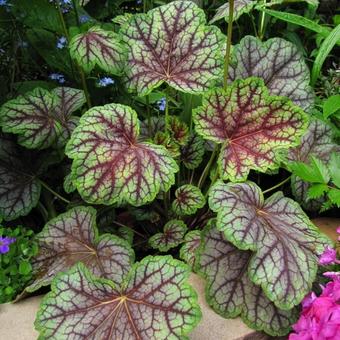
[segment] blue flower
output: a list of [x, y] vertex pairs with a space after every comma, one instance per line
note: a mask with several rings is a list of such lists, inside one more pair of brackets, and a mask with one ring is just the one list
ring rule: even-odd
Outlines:
[[15, 242], [17, 240], [14, 238], [4, 237], [0, 236], [0, 254], [4, 254], [8, 252], [9, 250], [9, 245]]
[[157, 102], [158, 107], [160, 111], [165, 111], [166, 107], [166, 98], [164, 97], [162, 98], [158, 101]]
[[142, 4], [142, 0], [138, 0], [136, 1], [138, 5]]
[[98, 85], [102, 87], [106, 87], [106, 86], [114, 84], [115, 82], [112, 78], [108, 77], [102, 77], [104, 78], [100, 78], [98, 82]]
[[61, 84], [65, 83], [65, 79], [63, 74], [57, 73], [53, 73], [49, 75], [49, 78], [52, 80], [54, 80]]
[[66, 37], [63, 36], [61, 37], [57, 40], [57, 47], [58, 49], [62, 49], [66, 46], [67, 42], [67, 41]]
[[8, 5], [7, 1], [9, 0], [0, 0], [0, 6], [7, 6]]
[[81, 15], [79, 19], [80, 23], [85, 23], [89, 21], [90, 19], [90, 17], [86, 15]]

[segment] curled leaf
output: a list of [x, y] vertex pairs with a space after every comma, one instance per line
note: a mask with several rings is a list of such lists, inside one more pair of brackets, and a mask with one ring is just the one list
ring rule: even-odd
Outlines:
[[171, 220], [167, 222], [163, 229], [163, 233], [158, 233], [152, 236], [149, 240], [149, 242], [152, 248], [160, 250], [162, 252], [166, 252], [170, 249], [176, 247], [183, 242], [184, 236], [187, 230], [187, 227], [183, 221], [179, 220]]
[[197, 301], [197, 296], [193, 290], [186, 282], [189, 272], [188, 267], [181, 262], [173, 259], [169, 256], [150, 257], [150, 256], [135, 264], [123, 284], [121, 289], [110, 281], [94, 277], [83, 264], [79, 264], [65, 274], [61, 275], [52, 283], [52, 292], [47, 295], [43, 301], [35, 323], [36, 327], [45, 338], [58, 340], [64, 337], [70, 338], [103, 339], [111, 340], [122, 339], [154, 339], [161, 340], [185, 338], [188, 333], [196, 326], [202, 316]]
[[303, 111], [285, 98], [270, 96], [262, 80], [258, 78], [250, 78], [245, 80], [236, 81], [225, 90], [221, 89], [213, 90], [204, 97], [202, 106], [194, 110], [195, 128], [198, 134], [209, 140], [222, 145], [218, 161], [219, 172], [222, 178], [234, 181], [246, 180], [250, 169], [254, 169], [262, 172], [279, 167], [280, 151], [298, 144], [298, 139], [305, 131], [307, 118]]
[[236, 79], [244, 79], [252, 76], [263, 78], [266, 86], [268, 87], [270, 94], [289, 97], [295, 104], [307, 110], [313, 105], [314, 99], [314, 93], [312, 88], [309, 84], [310, 78], [308, 67], [306, 65], [303, 57], [298, 50], [292, 43], [280, 38], [272, 38], [263, 43], [257, 38], [250, 36], [246, 36], [241, 40], [240, 44], [234, 47], [231, 64], [229, 70], [229, 78], [232, 82]]
[[205, 204], [205, 199], [200, 189], [193, 185], [187, 184], [189, 185], [184, 185], [178, 188], [175, 192], [176, 197], [172, 204], [172, 208], [175, 213], [179, 215], [191, 215], [195, 213], [198, 209], [202, 208]]
[[33, 263], [33, 271], [35, 274], [35, 280], [26, 290], [30, 292], [37, 290], [42, 286], [49, 285], [54, 277], [59, 273], [66, 271], [79, 262], [83, 262], [93, 274], [100, 277], [108, 278], [117, 284], [121, 284], [124, 276], [129, 272], [134, 259], [134, 253], [128, 243], [113, 235], [105, 234], [99, 237], [96, 225], [96, 212], [93, 208], [79, 206], [68, 211], [49, 221], [41, 232], [37, 236], [39, 252]]
[[88, 202], [107, 205], [125, 202], [135, 206], [139, 206], [153, 200], [160, 190], [167, 191], [174, 182], [174, 173], [178, 171], [178, 167], [175, 161], [163, 146], [138, 141], [139, 127], [137, 113], [129, 107], [119, 104], [110, 104], [100, 107], [95, 107], [86, 112], [81, 118], [79, 125], [74, 131], [71, 138], [66, 147], [66, 154], [73, 159], [72, 170], [73, 181], [83, 199]]
[[137, 91], [140, 96], [146, 95], [164, 82], [178, 90], [190, 93], [195, 93], [207, 90], [220, 75], [223, 63], [223, 57], [221, 51], [224, 41], [224, 37], [216, 26], [205, 26], [206, 21], [204, 11], [191, 1], [174, 1], [169, 4], [157, 7], [146, 14], [134, 15], [131, 20], [123, 25], [120, 31], [123, 41], [128, 45], [128, 62], [125, 70], [128, 89], [132, 91]]
[[117, 34], [111, 31], [106, 31], [96, 26], [91, 28], [85, 33], [79, 34], [73, 37], [69, 44], [70, 54], [87, 73], [91, 72], [96, 65], [108, 73], [117, 75], [121, 74], [123, 68], [123, 64], [125, 60], [125, 50], [121, 43]]
[[291, 324], [296, 320], [297, 314], [297, 310], [283, 310], [276, 307], [274, 303], [269, 300], [262, 290], [260, 286], [255, 285], [249, 278], [247, 272], [248, 265], [251, 260], [252, 253], [249, 251], [241, 251], [224, 238], [224, 233], [219, 231], [216, 227], [214, 220], [211, 220], [203, 231], [202, 238], [202, 244], [198, 252], [196, 263], [196, 268], [201, 275], [206, 279], [206, 299], [215, 312], [226, 318], [233, 318], [240, 315], [244, 322], [251, 327], [257, 330], [262, 330], [273, 336], [284, 335], [289, 332]]
[[249, 182], [238, 184], [227, 184], [219, 181], [211, 188], [209, 200], [210, 208], [217, 213], [217, 229], [223, 233], [226, 239], [242, 250], [251, 250], [255, 252], [254, 256], [250, 260], [248, 273], [250, 278], [255, 284], [260, 285], [269, 299], [282, 309], [289, 309], [298, 304], [309, 291], [316, 275], [319, 256], [330, 242], [310, 221], [299, 205], [292, 200], [283, 196], [282, 192], [277, 192], [265, 201], [261, 190], [255, 183]]

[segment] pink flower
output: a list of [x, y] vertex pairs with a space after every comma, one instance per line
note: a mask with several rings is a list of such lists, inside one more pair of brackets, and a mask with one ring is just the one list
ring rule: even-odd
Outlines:
[[[339, 235], [340, 233], [340, 226], [338, 226], [336, 230]], [[340, 241], [340, 236], [338, 236], [338, 241]]]
[[326, 246], [325, 250], [324, 251], [321, 255], [319, 259], [319, 264], [322, 265], [327, 265], [336, 263], [340, 263], [336, 258], [336, 250], [330, 247], [331, 246]]

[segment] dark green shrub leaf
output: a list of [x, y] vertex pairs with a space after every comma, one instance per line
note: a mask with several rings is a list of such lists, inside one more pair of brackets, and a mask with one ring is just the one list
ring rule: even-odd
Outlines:
[[249, 182], [241, 184], [226, 184], [219, 181], [211, 188], [209, 202], [211, 209], [217, 213], [217, 229], [224, 233], [226, 239], [242, 250], [251, 250], [255, 252], [249, 264], [249, 277], [255, 284], [260, 285], [269, 299], [277, 306], [282, 309], [289, 309], [298, 304], [309, 291], [316, 275], [319, 256], [330, 242], [310, 221], [299, 205], [292, 200], [283, 196], [282, 192], [277, 192], [265, 201], [261, 190], [255, 183]]
[[206, 20], [204, 12], [194, 3], [190, 1], [174, 1], [166, 5], [158, 7], [145, 14], [133, 16], [131, 20], [123, 25], [120, 32], [123, 40], [127, 45], [129, 50], [126, 71], [126, 78], [128, 89], [132, 91], [137, 91], [139, 95], [143, 96], [149, 93], [164, 82], [178, 90], [190, 93], [195, 93], [207, 90], [219, 76], [222, 71], [223, 59], [221, 51], [225, 39], [217, 27], [211, 26], [205, 26]]
[[224, 238], [224, 233], [217, 230], [214, 220], [211, 220], [203, 231], [202, 240], [202, 245], [198, 252], [196, 263], [197, 271], [207, 280], [206, 293], [206, 299], [215, 312], [226, 318], [233, 318], [240, 315], [244, 322], [251, 327], [257, 330], [262, 330], [273, 336], [288, 334], [291, 325], [296, 319], [297, 315], [296, 310], [282, 310], [276, 307], [274, 303], [267, 298], [260, 286], [255, 285], [249, 278], [247, 272], [248, 264], [251, 259], [252, 252], [248, 251], [241, 251]]
[[123, 65], [125, 58], [125, 51], [119, 40], [119, 38], [117, 34], [111, 31], [106, 31], [97, 26], [91, 28], [85, 33], [79, 34], [73, 37], [69, 44], [70, 54], [87, 73], [91, 72], [96, 65], [108, 73], [118, 75], [122, 72]]
[[172, 208], [174, 212], [178, 215], [191, 215], [195, 213], [198, 209], [202, 208], [205, 204], [205, 199], [200, 189], [193, 185], [188, 184], [180, 187], [174, 192], [176, 197], [172, 204]]
[[71, 114], [80, 108], [85, 102], [85, 97], [82, 90], [65, 87], [61, 87], [55, 89], [50, 92], [41, 88], [37, 88], [33, 91], [9, 101], [2, 106], [0, 113], [0, 123], [4, 132], [11, 132], [19, 135], [19, 143], [28, 148], [44, 148], [48, 147], [58, 139], [58, 144], [63, 145], [69, 137], [72, 131], [77, 123], [78, 119]]
[[41, 233], [37, 234], [37, 239], [39, 247], [39, 252], [33, 263], [33, 268], [35, 275], [35, 280], [26, 290], [30, 292], [37, 290], [42, 286], [49, 285], [54, 277], [59, 273], [68, 270], [76, 263], [81, 262], [85, 264], [93, 274], [102, 277], [108, 278], [117, 284], [121, 284], [124, 277], [129, 271], [134, 259], [134, 254], [129, 244], [123, 240], [113, 235], [105, 234], [99, 237], [96, 225], [96, 212], [93, 208], [79, 206], [61, 214], [47, 223]]
[[163, 229], [163, 233], [158, 233], [154, 235], [149, 239], [149, 243], [152, 248], [160, 250], [162, 252], [166, 252], [170, 249], [176, 247], [183, 242], [184, 237], [187, 230], [187, 227], [183, 221], [179, 220], [171, 220], [167, 222]]
[[188, 267], [181, 262], [173, 259], [169, 256], [162, 256], [154, 257], [148, 256], [135, 265], [121, 287], [116, 286], [113, 282], [94, 277], [83, 264], [79, 264], [65, 274], [61, 275], [52, 284], [52, 292], [45, 297], [42, 303], [35, 323], [36, 327], [45, 338], [59, 340], [64, 337], [69, 338], [91, 338], [112, 340], [121, 339], [155, 339], [159, 340], [176, 339], [187, 339], [186, 335], [196, 326], [201, 317], [196, 294], [186, 282], [189, 272]]
[[258, 78], [251, 78], [244, 80], [236, 81], [225, 90], [217, 89], [210, 92], [203, 98], [203, 105], [194, 111], [195, 130], [206, 139], [222, 145], [218, 161], [218, 166], [221, 178], [233, 181], [246, 180], [250, 169], [254, 169], [262, 172], [278, 167], [280, 156], [279, 152], [292, 146], [297, 145], [298, 139], [305, 131], [307, 118], [303, 111], [285, 98], [270, 96], [262, 80]]
[[85, 113], [81, 118], [79, 126], [75, 129], [66, 147], [66, 154], [73, 159], [72, 170], [72, 180], [84, 200], [91, 203], [106, 204], [120, 203], [125, 202], [135, 206], [139, 206], [153, 200], [160, 190], [167, 191], [174, 182], [174, 173], [178, 171], [178, 166], [163, 146], [138, 141], [139, 127], [137, 113], [129, 107], [119, 104], [110, 104], [100, 107], [95, 107]]
[[31, 168], [30, 162], [31, 156], [29, 151], [18, 147], [10, 138], [0, 133], [0, 221], [3, 217], [6, 220], [13, 220], [21, 216], [25, 216], [30, 212], [32, 208], [36, 206], [40, 197], [41, 185], [37, 178], [35, 169]]
[[303, 59], [295, 45], [280, 38], [273, 38], [263, 43], [257, 38], [250, 36], [246, 36], [241, 40], [240, 44], [235, 46], [233, 51], [232, 62], [229, 73], [230, 80], [243, 79], [252, 76], [263, 78], [266, 85], [272, 95], [287, 96], [296, 104], [300, 106], [304, 109], [310, 108], [314, 101], [314, 95], [313, 90], [309, 85], [309, 71]]

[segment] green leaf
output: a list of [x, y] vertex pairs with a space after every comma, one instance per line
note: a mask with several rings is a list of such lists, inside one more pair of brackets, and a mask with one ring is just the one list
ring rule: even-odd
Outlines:
[[129, 272], [134, 259], [134, 252], [128, 243], [113, 235], [105, 234], [99, 237], [96, 225], [96, 212], [94, 208], [79, 206], [68, 211], [49, 221], [37, 236], [39, 251], [33, 262], [33, 266], [35, 281], [25, 289], [30, 292], [35, 291], [42, 286], [49, 285], [54, 277], [59, 273], [66, 271], [79, 262], [86, 264], [87, 268], [95, 275], [107, 278], [111, 280], [117, 284], [121, 284], [124, 276]]
[[339, 188], [340, 188], [340, 153], [332, 153], [330, 158], [329, 165], [329, 169], [331, 177], [332, 182]]
[[57, 141], [60, 146], [64, 145], [69, 138], [72, 131], [78, 122], [78, 118], [73, 116], [72, 113], [80, 108], [85, 102], [85, 96], [82, 90], [65, 87], [59, 87], [50, 92], [41, 88], [37, 88], [31, 92], [25, 94], [7, 102], [2, 107], [0, 113], [0, 124], [4, 132], [10, 132], [19, 135], [18, 142], [22, 145], [28, 148], [47, 148]]
[[32, 267], [30, 263], [26, 261], [22, 261], [21, 263], [20, 261], [19, 268], [19, 273], [22, 275], [27, 275], [32, 271]]
[[218, 168], [222, 179], [229, 179], [233, 181], [241, 181], [246, 179], [251, 168], [265, 173], [268, 169], [279, 168], [280, 156], [283, 150], [298, 144], [298, 138], [305, 132], [307, 116], [300, 108], [292, 104], [288, 99], [269, 95], [263, 81], [258, 78], [247, 78], [249, 79], [236, 81], [225, 90], [221, 89], [212, 90], [204, 97], [202, 106], [194, 110], [193, 117], [196, 132], [204, 138], [222, 145], [218, 161]]
[[90, 73], [96, 65], [103, 70], [110, 74], [118, 75], [122, 73], [123, 65], [125, 58], [125, 50], [121, 43], [118, 35], [111, 31], [106, 31], [97, 26], [91, 28], [85, 33], [79, 34], [73, 37], [69, 45], [70, 54], [87, 73]]
[[313, 184], [309, 187], [308, 192], [308, 198], [314, 199], [322, 197], [329, 189], [328, 185], [324, 184]]
[[[242, 14], [247, 13], [248, 13], [253, 9], [257, 2], [257, 0], [234, 0], [233, 15], [233, 21], [236, 21]], [[229, 19], [229, 1], [228, 1], [218, 8], [217, 8], [215, 16], [211, 19], [209, 23], [211, 24], [219, 20], [224, 18], [228, 23]]]
[[336, 44], [340, 42], [340, 25], [338, 25], [332, 30], [328, 36], [322, 43], [320, 47], [317, 55], [313, 64], [313, 66], [311, 74], [311, 84], [314, 86], [320, 74], [321, 69], [324, 62], [335, 45]]
[[233, 49], [231, 64], [229, 68], [229, 79], [232, 81], [236, 79], [244, 79], [252, 76], [262, 78], [271, 95], [276, 95], [290, 98], [295, 104], [306, 110], [310, 109], [313, 105], [315, 96], [312, 88], [309, 84], [309, 70], [302, 55], [294, 44], [283, 39], [279, 38], [273, 38], [263, 42], [257, 38], [250, 36], [246, 36]]
[[128, 47], [128, 62], [125, 70], [127, 86], [130, 91], [137, 91], [141, 97], [148, 94], [165, 82], [172, 87], [178, 90], [189, 93], [197, 93], [205, 91], [215, 83], [222, 71], [223, 61], [222, 48], [224, 44], [225, 38], [218, 28], [214, 26], [205, 26], [206, 22], [204, 11], [191, 1], [173, 1], [169, 4], [157, 7], [145, 14], [134, 15], [131, 20], [125, 23], [121, 28], [120, 32], [122, 39]]
[[185, 167], [191, 170], [195, 169], [196, 168], [201, 164], [205, 150], [204, 145], [204, 140], [200, 136], [195, 133], [191, 133], [189, 137], [188, 141], [186, 145], [181, 147], [180, 152], [181, 152], [180, 159], [183, 163]]
[[248, 273], [251, 280], [256, 284], [261, 286], [267, 296], [278, 308], [287, 310], [298, 304], [310, 290], [316, 275], [318, 263], [318, 256], [323, 252], [326, 245], [331, 244], [330, 240], [319, 232], [318, 228], [314, 226], [298, 204], [292, 200], [283, 196], [282, 192], [277, 192], [265, 201], [262, 191], [255, 183], [249, 182], [237, 184], [218, 182], [210, 189], [209, 202], [210, 208], [217, 213], [217, 229], [223, 233], [226, 239], [242, 250], [250, 250], [254, 252], [249, 264]]
[[30, 212], [32, 208], [36, 206], [39, 200], [41, 189], [41, 185], [36, 175], [36, 169], [30, 164], [33, 156], [30, 151], [26, 150], [17, 146], [15, 142], [10, 137], [0, 133], [0, 221], [2, 218], [8, 221], [13, 220], [21, 216], [25, 216]]
[[170, 249], [176, 247], [183, 242], [184, 236], [187, 230], [187, 227], [183, 221], [179, 220], [171, 220], [166, 223], [163, 229], [163, 233], [158, 233], [154, 235], [149, 239], [149, 243], [152, 248], [160, 250], [162, 252], [166, 252]]
[[110, 205], [116, 203], [128, 203], [135, 206], [143, 205], [153, 200], [160, 190], [167, 191], [175, 181], [174, 173], [178, 171], [178, 167], [175, 161], [164, 147], [147, 142], [138, 142], [139, 124], [136, 112], [129, 107], [119, 104], [109, 104], [92, 108], [81, 117], [79, 125], [74, 131], [71, 138], [66, 147], [66, 154], [73, 159], [72, 168], [72, 180], [84, 200], [90, 203]]
[[323, 117], [326, 118], [327, 118], [338, 111], [339, 109], [340, 111], [340, 94], [336, 95], [334, 95], [326, 99], [323, 104]]
[[200, 322], [201, 314], [197, 301], [197, 295], [186, 282], [190, 272], [188, 267], [183, 263], [168, 256], [161, 256], [153, 257], [149, 256], [136, 263], [120, 288], [111, 281], [94, 277], [83, 264], [79, 264], [65, 274], [61, 274], [52, 284], [52, 291], [43, 300], [35, 322], [36, 328], [44, 338], [59, 340], [63, 338], [104, 339], [110, 340], [123, 339], [155, 339], [159, 340], [178, 339], [188, 339], [187, 334]]
[[340, 208], [340, 189], [333, 188], [329, 190], [328, 195], [329, 198], [331, 202], [339, 208]]
[[240, 315], [243, 321], [249, 326], [257, 330], [262, 330], [273, 336], [284, 335], [289, 332], [291, 324], [296, 320], [297, 314], [296, 310], [282, 310], [276, 307], [275, 304], [268, 299], [260, 287], [254, 284], [249, 278], [247, 273], [248, 263], [253, 260], [251, 251], [241, 251], [225, 239], [224, 233], [219, 231], [216, 227], [215, 220], [210, 220], [202, 233], [202, 243], [197, 255], [196, 266], [198, 273], [206, 279], [206, 300], [215, 312], [226, 318], [233, 318]]
[[172, 204], [172, 209], [176, 214], [181, 216], [184, 215], [190, 215], [195, 214], [198, 209], [202, 208], [205, 204], [205, 199], [200, 189], [193, 185], [188, 184], [180, 187], [174, 192], [176, 197]]
[[299, 15], [287, 12], [282, 12], [268, 9], [258, 6], [257, 9], [273, 17], [277, 18], [286, 22], [301, 26], [315, 32], [319, 34], [323, 37], [325, 38], [330, 34], [330, 30], [326, 27], [320, 25], [316, 22]]
[[197, 251], [200, 246], [201, 242], [201, 231], [199, 230], [194, 230], [189, 232], [185, 235], [185, 236], [183, 244], [180, 250], [180, 258], [186, 262], [190, 267], [194, 269], [197, 257]]

